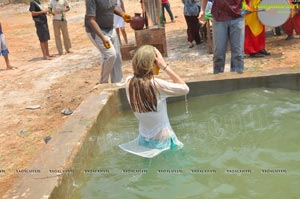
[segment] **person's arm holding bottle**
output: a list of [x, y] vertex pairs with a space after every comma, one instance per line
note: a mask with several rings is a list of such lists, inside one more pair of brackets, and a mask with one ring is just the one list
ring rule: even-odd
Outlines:
[[173, 81], [174, 83], [185, 84], [186, 84], [184, 80], [170, 68], [168, 64], [166, 64], [166, 63], [160, 52], [156, 49], [155, 48], [156, 54], [156, 61], [161, 70], [165, 71]]
[[108, 49], [111, 47], [109, 41], [103, 33], [100, 28], [96, 21], [96, 17], [94, 16], [88, 16], [89, 20], [89, 24], [92, 29], [101, 39], [105, 47]]
[[201, 2], [200, 13], [198, 18], [200, 23], [203, 24], [207, 23], [206, 22], [205, 17], [205, 11], [207, 3], [208, 0], [202, 0]]
[[127, 23], [129, 23], [131, 20], [131, 16], [130, 15], [126, 13], [117, 6], [115, 6], [114, 9], [114, 13], [118, 15], [123, 18], [123, 20]]

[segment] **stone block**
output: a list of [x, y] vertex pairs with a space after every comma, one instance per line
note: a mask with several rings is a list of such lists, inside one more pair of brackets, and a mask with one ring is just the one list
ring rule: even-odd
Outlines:
[[133, 44], [128, 44], [130, 45], [122, 45], [120, 49], [121, 49], [122, 60], [131, 60], [133, 56], [134, 52], [137, 48], [137, 46]]
[[160, 28], [151, 29], [135, 30], [135, 35], [136, 43], [137, 47], [147, 44], [155, 46], [162, 54], [162, 55], [166, 57], [167, 55], [167, 50], [166, 39], [165, 28], [163, 27], [158, 27]]

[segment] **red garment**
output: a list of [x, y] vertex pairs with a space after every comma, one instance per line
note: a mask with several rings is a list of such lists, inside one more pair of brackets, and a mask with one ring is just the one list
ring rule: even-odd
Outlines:
[[236, 19], [241, 17], [240, 12], [241, 14], [242, 2], [244, 0], [214, 0], [211, 13], [212, 13], [214, 19], [218, 21], [227, 21]]
[[[265, 26], [263, 25], [261, 25], [262, 31], [256, 36], [253, 34], [249, 26], [247, 24], [245, 27], [245, 34], [244, 49], [244, 53], [247, 54], [253, 54], [257, 53], [262, 50], [265, 49]], [[252, 23], [250, 24], [254, 25], [253, 23], [261, 23], [258, 19], [253, 19]], [[246, 4], [250, 6], [251, 6], [251, 0], [246, 0]], [[257, 25], [259, 24], [254, 24]]]
[[299, 35], [300, 33], [300, 14], [295, 14], [293, 18], [289, 18], [284, 25], [284, 29], [287, 35], [293, 35], [293, 30], [295, 29], [296, 34]]
[[162, 5], [163, 4], [166, 4], [170, 2], [167, 0], [161, 0]]
[[248, 54], [257, 53], [262, 50], [265, 49], [265, 27], [263, 27], [263, 30], [260, 34], [255, 37], [248, 26], [245, 26], [245, 35], [244, 50], [245, 54]]

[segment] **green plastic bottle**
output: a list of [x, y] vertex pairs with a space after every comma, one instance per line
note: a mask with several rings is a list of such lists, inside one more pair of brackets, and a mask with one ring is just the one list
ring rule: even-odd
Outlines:
[[212, 14], [209, 12], [205, 12], [205, 20], [211, 19], [212, 18]]

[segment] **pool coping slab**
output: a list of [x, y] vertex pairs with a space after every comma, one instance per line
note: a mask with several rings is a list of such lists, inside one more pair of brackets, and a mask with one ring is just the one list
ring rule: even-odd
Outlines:
[[54, 172], [49, 171], [63, 171], [73, 172], [68, 169], [72, 164], [74, 158], [80, 149], [94, 124], [96, 122], [99, 115], [108, 102], [111, 97], [116, 94], [117, 87], [107, 87], [100, 93], [92, 93], [86, 98], [66, 121], [58, 130], [57, 132], [52, 138], [44, 147], [41, 152], [34, 161], [29, 168], [20, 171], [19, 178], [10, 190], [4, 195], [3, 199], [20, 198], [28, 198], [32, 199], [39, 198], [48, 198], [55, 187], [58, 186], [62, 179], [62, 173]]

